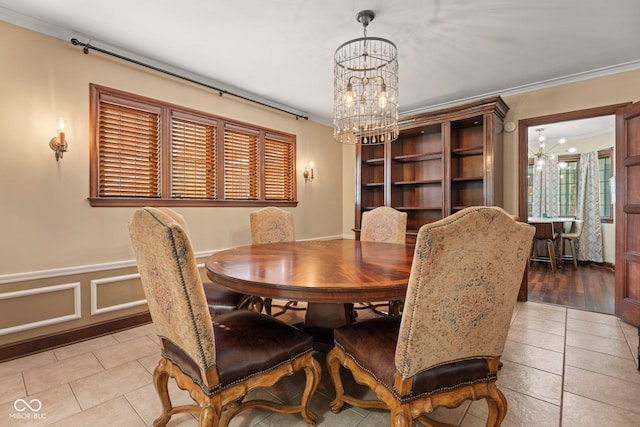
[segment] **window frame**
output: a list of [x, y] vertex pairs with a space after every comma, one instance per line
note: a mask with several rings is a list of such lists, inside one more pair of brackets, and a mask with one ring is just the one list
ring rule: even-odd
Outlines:
[[[90, 190], [89, 203], [95, 207], [183, 206], [225, 206], [230, 207], [297, 206], [296, 135], [238, 121], [153, 99], [91, 83], [90, 88]], [[104, 99], [135, 108], [147, 107], [154, 110], [159, 110], [159, 145], [160, 157], [158, 171], [160, 184], [159, 197], [100, 196], [100, 102]], [[172, 196], [172, 125], [174, 117], [194, 121], [202, 125], [216, 126], [214, 148], [215, 158], [213, 166], [215, 175], [212, 180], [216, 187], [214, 193], [218, 198], [188, 198]], [[245, 129], [257, 135], [257, 145], [254, 175], [257, 194], [255, 199], [225, 199], [225, 171], [224, 166], [225, 132], [226, 128]], [[290, 152], [286, 163], [289, 174], [283, 177], [283, 188], [289, 189], [286, 195], [290, 199], [280, 199], [266, 198], [265, 190], [266, 180], [265, 161], [267, 141], [268, 136], [289, 145]]]
[[[578, 192], [578, 183], [580, 175], [580, 154], [572, 154], [570, 155], [564, 155], [558, 156], [558, 162], [575, 163], [575, 181], [573, 185], [573, 192], [571, 193], [575, 198], [573, 206], [574, 207], [574, 211], [572, 215], [568, 213], [563, 214], [562, 210], [564, 209], [561, 207], [566, 205], [561, 202], [562, 195], [559, 188], [558, 196], [559, 202], [558, 210], [559, 208], [559, 215], [565, 217], [576, 217], [577, 202]], [[560, 175], [560, 168], [559, 171], [559, 177], [558, 175], [559, 186], [562, 186]]]
[[[601, 158], [608, 157], [609, 159], [609, 180], [614, 176], [615, 172], [615, 157], [613, 148], [614, 147], [598, 151], [598, 162]], [[610, 205], [610, 211], [611, 215], [606, 217], [601, 215], [601, 223], [614, 223], [614, 217], [613, 217], [615, 209], [613, 196], [612, 198], [611, 190], [609, 186], [609, 182], [607, 182], [607, 186], [611, 202]]]

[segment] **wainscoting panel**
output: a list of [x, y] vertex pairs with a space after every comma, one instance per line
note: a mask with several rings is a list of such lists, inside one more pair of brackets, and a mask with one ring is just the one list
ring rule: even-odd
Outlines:
[[91, 280], [91, 316], [112, 312], [146, 304], [146, 300], [139, 279], [139, 273]]
[[[0, 312], [13, 314], [13, 316], [2, 316], [0, 323], [0, 336], [70, 321], [81, 318], [81, 293], [80, 282], [59, 285], [49, 286], [10, 292], [0, 293]], [[46, 313], [49, 317], [41, 318], [44, 312], [34, 308], [44, 305], [55, 308], [55, 315], [50, 311]]]

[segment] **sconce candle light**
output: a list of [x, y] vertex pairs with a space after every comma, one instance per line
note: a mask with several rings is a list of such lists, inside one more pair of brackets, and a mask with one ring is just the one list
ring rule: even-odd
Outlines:
[[314, 167], [313, 163], [311, 162], [309, 166], [309, 170], [306, 166], [303, 172], [303, 177], [305, 178], [305, 182], [312, 182], [314, 178], [314, 171], [313, 167]]
[[58, 122], [58, 135], [50, 140], [49, 145], [51, 149], [55, 152], [55, 157], [57, 161], [63, 157], [64, 152], [68, 152], [68, 145], [66, 140], [64, 131], [66, 122], [61, 118]]

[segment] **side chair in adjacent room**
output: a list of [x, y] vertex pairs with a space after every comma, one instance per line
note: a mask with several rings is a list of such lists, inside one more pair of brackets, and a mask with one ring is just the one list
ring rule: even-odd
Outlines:
[[566, 241], [569, 245], [570, 250], [571, 254], [571, 258], [574, 266], [577, 270], [577, 258], [575, 242], [581, 237], [584, 221], [582, 220], [575, 220], [571, 225], [571, 227], [568, 233], [563, 233], [562, 236], [563, 241]]
[[531, 256], [533, 260], [539, 260], [537, 249], [537, 244], [539, 241], [545, 243], [552, 272], [556, 273], [557, 267], [555, 246], [558, 239], [559, 233], [556, 231], [552, 222], [532, 222], [531, 225], [535, 227], [536, 231]]

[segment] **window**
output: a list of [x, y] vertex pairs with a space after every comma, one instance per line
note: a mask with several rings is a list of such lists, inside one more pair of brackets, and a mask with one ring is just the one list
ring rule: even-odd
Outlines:
[[[575, 217], [576, 213], [578, 173], [579, 167], [579, 156], [573, 155], [571, 156], [559, 156], [557, 161], [566, 163], [566, 166], [559, 168], [558, 173], [559, 182], [558, 186], [559, 208], [558, 216], [567, 217]], [[528, 216], [531, 217], [533, 210], [533, 174], [535, 170], [533, 159], [529, 159], [528, 164], [528, 179], [527, 198]]]
[[600, 209], [601, 222], [613, 222], [613, 204], [611, 186], [611, 179], [613, 176], [613, 172], [612, 156], [613, 152], [612, 148], [607, 150], [602, 150], [598, 152], [599, 170]]
[[215, 121], [195, 120], [176, 112], [172, 117], [171, 124], [171, 197], [175, 199], [217, 199], [216, 176], [214, 172], [216, 168], [216, 145], [217, 129]]
[[527, 191], [527, 198], [528, 214], [527, 212], [528, 217], [533, 217], [533, 175], [535, 170], [534, 167], [534, 162], [533, 158], [528, 158], [527, 175], [527, 184], [528, 182]]
[[562, 217], [576, 217], [577, 192], [579, 161], [579, 156], [559, 156], [558, 160], [565, 163], [567, 167], [559, 168], [559, 210], [558, 215]]
[[100, 106], [100, 122], [97, 127], [98, 137], [100, 144], [97, 148], [98, 158], [98, 193], [99, 197], [111, 197], [115, 196], [143, 198], [160, 197], [159, 165], [160, 155], [160, 109], [135, 103], [127, 105], [115, 103], [110, 97], [105, 97]]
[[291, 140], [283, 139], [281, 135], [273, 134], [266, 134], [265, 147], [265, 198], [268, 200], [275, 200], [288, 199], [293, 197], [293, 188], [290, 181], [282, 180], [282, 176], [293, 174], [294, 168], [293, 156], [291, 154], [293, 149]]
[[295, 177], [295, 136], [223, 118], [91, 84], [91, 187], [90, 201], [92, 206], [141, 206], [150, 205], [189, 206], [258, 206], [275, 205], [296, 206]]
[[[579, 160], [578, 156], [560, 156], [558, 160], [566, 163], [567, 167], [559, 169], [559, 216], [575, 216], [577, 196], [577, 185], [579, 165]], [[613, 149], [598, 151], [599, 164], [600, 217], [602, 222], [613, 222], [613, 204], [611, 186], [611, 180], [614, 171], [612, 162]], [[528, 215], [532, 216], [533, 173], [534, 169], [533, 159], [529, 159], [528, 166], [528, 204]]]

